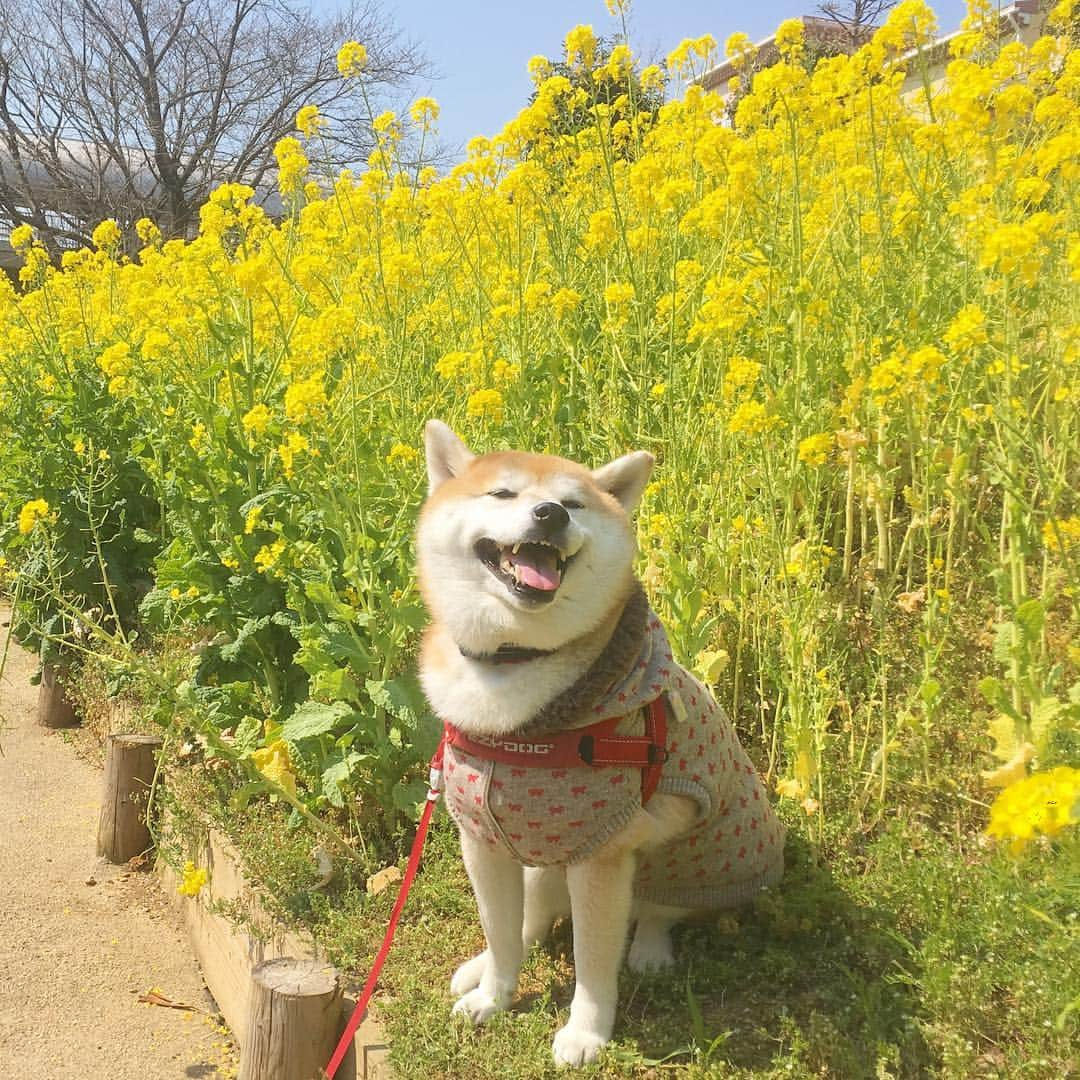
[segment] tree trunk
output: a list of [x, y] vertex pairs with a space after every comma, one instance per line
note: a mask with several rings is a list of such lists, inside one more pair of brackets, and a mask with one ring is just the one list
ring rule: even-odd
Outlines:
[[40, 725], [51, 729], [66, 728], [78, 725], [80, 721], [66, 695], [63, 681], [68, 676], [65, 670], [52, 663], [45, 663], [42, 668], [38, 699], [37, 718]]
[[152, 842], [146, 819], [149, 791], [155, 774], [156, 762], [155, 752], [163, 745], [159, 736], [123, 734], [109, 736], [106, 759], [104, 789], [97, 839], [97, 853], [113, 863], [123, 863], [147, 850]]
[[253, 971], [248, 1010], [248, 1019], [242, 1047], [239, 1080], [319, 1080], [335, 1048], [342, 1022], [342, 994], [337, 972], [329, 965], [313, 960], [300, 960], [284, 957], [262, 962]]

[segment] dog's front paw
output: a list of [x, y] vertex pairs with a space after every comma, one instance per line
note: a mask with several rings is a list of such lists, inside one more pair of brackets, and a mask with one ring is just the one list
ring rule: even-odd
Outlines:
[[477, 988], [465, 994], [455, 1004], [451, 1012], [465, 1016], [468, 1021], [474, 1025], [480, 1025], [496, 1013], [505, 1010], [509, 1004], [509, 996], [499, 995], [493, 996]]
[[459, 966], [452, 977], [450, 985], [451, 993], [456, 997], [461, 997], [479, 986], [488, 962], [488, 953], [486, 950]]
[[666, 930], [659, 933], [647, 934], [638, 933], [633, 941], [627, 957], [627, 966], [633, 972], [640, 974], [658, 973], [671, 969], [675, 963], [674, 953], [670, 937]]
[[553, 1057], [558, 1066], [578, 1067], [595, 1061], [601, 1049], [609, 1041], [597, 1033], [568, 1024], [556, 1033], [553, 1043]]

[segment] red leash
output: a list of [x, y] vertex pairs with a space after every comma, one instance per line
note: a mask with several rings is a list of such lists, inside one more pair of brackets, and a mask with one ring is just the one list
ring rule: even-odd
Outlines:
[[327, 1080], [332, 1080], [351, 1044], [356, 1031], [366, 1014], [369, 1002], [373, 994], [382, 968], [389, 953], [398, 923], [417, 872], [430, 822], [441, 788], [444, 737], [441, 741], [431, 763], [427, 800], [418, 827], [405, 872], [383, 941], [358, 1000], [332, 1057], [325, 1070]]

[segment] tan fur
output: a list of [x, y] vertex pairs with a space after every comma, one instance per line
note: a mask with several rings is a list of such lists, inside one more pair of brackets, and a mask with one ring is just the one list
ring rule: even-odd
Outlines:
[[[580, 679], [603, 652], [635, 587], [632, 571], [635, 543], [630, 518], [650, 473], [652, 457], [643, 453], [627, 455], [595, 471], [558, 457], [514, 451], [475, 457], [445, 425], [432, 420], [426, 432], [430, 490], [417, 527], [419, 585], [432, 618], [421, 649], [421, 681], [437, 715], [469, 734], [499, 735], [519, 729]], [[617, 995], [617, 976], [632, 919], [638, 922], [629, 962], [640, 971], [671, 965], [670, 925], [690, 912], [651, 904], [633, 910], [632, 889], [637, 854], [660, 847], [687, 829], [696, 812], [691, 799], [659, 793], [614, 837], [591, 857], [563, 869], [526, 870], [505, 851], [493, 850], [462, 833], [463, 856], [474, 889], [488, 948], [458, 969], [451, 983], [456, 1012], [479, 1024], [512, 1003], [524, 950], [546, 935], [554, 919], [570, 911], [573, 920], [576, 985], [568, 1022], [555, 1036], [552, 1052], [558, 1064], [577, 1066], [593, 1061], [612, 1033]], [[531, 506], [546, 501], [582, 503], [571, 511], [564, 553], [572, 557], [553, 601], [539, 608], [519, 603], [478, 559], [473, 546], [483, 536], [507, 546], [520, 539], [529, 525]], [[462, 655], [491, 653], [504, 644], [552, 651], [522, 665], [492, 665]], [[512, 501], [490, 495], [501, 488], [517, 494]]]

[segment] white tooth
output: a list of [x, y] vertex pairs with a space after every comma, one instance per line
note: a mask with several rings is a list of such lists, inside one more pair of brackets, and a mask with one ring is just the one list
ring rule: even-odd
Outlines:
[[513, 547], [512, 552], [515, 555], [517, 555], [521, 546], [521, 542], [517, 542]]

